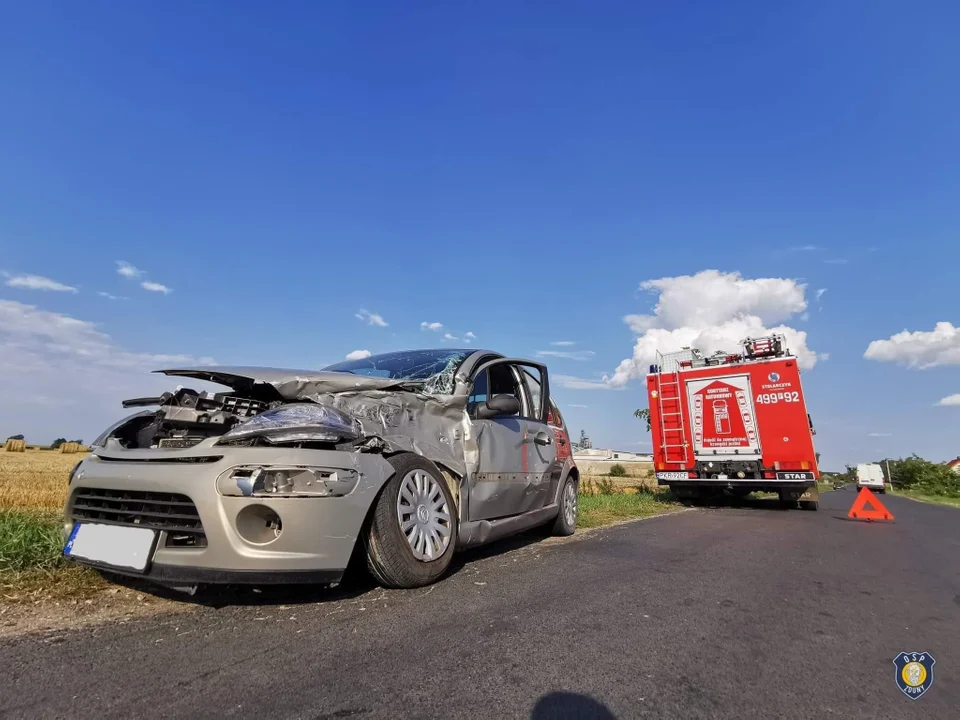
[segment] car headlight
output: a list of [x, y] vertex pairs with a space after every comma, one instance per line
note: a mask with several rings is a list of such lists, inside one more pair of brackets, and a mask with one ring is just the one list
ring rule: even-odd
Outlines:
[[303, 466], [259, 465], [245, 465], [231, 468], [220, 475], [217, 482], [218, 491], [226, 496], [269, 497], [338, 497], [348, 494], [356, 487], [359, 477], [356, 471], [348, 469], [334, 469]]
[[241, 424], [237, 425], [223, 435], [217, 443], [227, 443], [233, 441], [258, 437], [272, 443], [284, 443], [309, 441], [330, 442], [344, 442], [354, 440], [360, 437], [360, 427], [357, 421], [339, 410], [322, 405], [310, 403], [301, 403], [281, 406], [261, 413]]
[[134, 413], [116, 422], [109, 427], [92, 442], [89, 447], [92, 449], [98, 447], [104, 447], [107, 441], [113, 434], [118, 429], [136, 418], [141, 417], [152, 416], [156, 414], [155, 411], [146, 410]]

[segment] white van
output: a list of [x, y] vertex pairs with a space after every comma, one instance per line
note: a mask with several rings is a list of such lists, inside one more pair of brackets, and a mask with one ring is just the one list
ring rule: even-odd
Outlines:
[[866, 487], [873, 491], [881, 493], [885, 492], [884, 476], [882, 467], [878, 464], [858, 464], [856, 469], [857, 483], [858, 490], [861, 488]]

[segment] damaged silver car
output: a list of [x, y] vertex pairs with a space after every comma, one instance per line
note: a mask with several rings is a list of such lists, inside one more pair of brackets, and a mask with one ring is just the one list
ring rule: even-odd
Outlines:
[[205, 583], [338, 582], [354, 554], [362, 554], [372, 575], [385, 586], [408, 588], [429, 584], [444, 574], [456, 549], [479, 545], [540, 525], [558, 535], [571, 535], [576, 527], [578, 475], [560, 413], [550, 399], [547, 367], [534, 361], [508, 358], [490, 351], [445, 349], [389, 353], [333, 365], [319, 371], [208, 367], [164, 370], [165, 375], [211, 382], [229, 389], [222, 392], [198, 391], [182, 387], [159, 396], [127, 400], [123, 406], [145, 408], [112, 426], [95, 441], [92, 451], [71, 473], [65, 525], [65, 557], [79, 563], [188, 590]]

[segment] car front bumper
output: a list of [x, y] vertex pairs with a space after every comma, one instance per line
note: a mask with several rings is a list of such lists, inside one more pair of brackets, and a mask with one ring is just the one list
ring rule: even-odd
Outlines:
[[[84, 460], [72, 475], [64, 529], [68, 535], [77, 521], [96, 524], [97, 520], [75, 511], [78, 495], [107, 491], [118, 499], [110, 501], [119, 508], [125, 493], [136, 494], [154, 493], [184, 495], [193, 503], [202, 526], [203, 546], [174, 546], [174, 533], [158, 529], [155, 548], [143, 572], [72, 558], [76, 562], [169, 585], [184, 585], [205, 583], [336, 582], [347, 567], [371, 504], [394, 470], [381, 455], [342, 451], [248, 447], [215, 447], [208, 441], [187, 450], [125, 450], [112, 443]], [[237, 465], [300, 465], [359, 473], [357, 485], [349, 494], [339, 497], [274, 497], [230, 496], [220, 493], [217, 481], [222, 473]], [[275, 512], [282, 522], [279, 533], [251, 541], [248, 518], [251, 506], [261, 506]], [[134, 526], [151, 519], [129, 516], [119, 523]]]

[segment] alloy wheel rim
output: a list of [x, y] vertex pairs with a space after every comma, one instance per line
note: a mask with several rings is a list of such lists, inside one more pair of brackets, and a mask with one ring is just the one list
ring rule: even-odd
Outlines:
[[407, 473], [401, 482], [397, 503], [397, 515], [401, 531], [416, 559], [425, 562], [436, 560], [447, 550], [451, 539], [451, 517], [449, 507], [441, 486], [433, 476], [421, 469], [414, 469]]
[[564, 506], [565, 520], [569, 526], [573, 526], [576, 522], [577, 510], [577, 500], [575, 484], [571, 482], [567, 484], [564, 496]]

